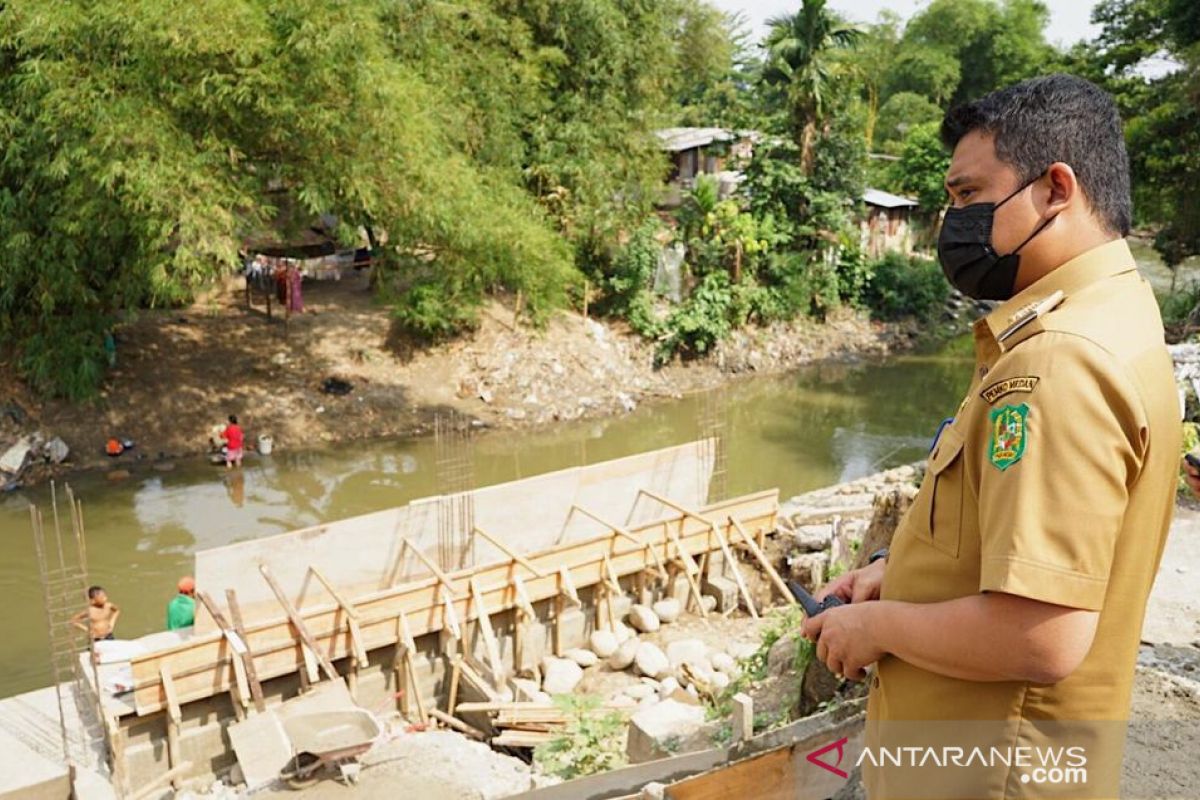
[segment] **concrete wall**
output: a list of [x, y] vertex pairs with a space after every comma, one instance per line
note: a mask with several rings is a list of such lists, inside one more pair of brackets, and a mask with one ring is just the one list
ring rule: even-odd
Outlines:
[[[280, 616], [279, 606], [257, 567], [265, 562], [299, 608], [333, 601], [307, 569], [314, 565], [349, 598], [363, 595], [430, 574], [412, 551], [402, 551], [402, 538], [409, 541], [445, 570], [506, 560], [508, 556], [480, 537], [465, 538], [468, 531], [457, 531], [449, 543], [439, 533], [439, 509], [464, 501], [458, 498], [429, 497], [403, 506], [309, 528], [198, 552], [194, 572], [198, 586], [223, 607], [226, 589], [235, 588], [246, 623]], [[705, 504], [714, 448], [692, 443], [477, 489], [472, 492], [475, 524], [521, 554], [547, 549], [560, 543], [602, 534], [606, 529], [583, 514], [568, 515], [573, 504], [590, 509], [617, 524], [632, 525], [665, 516], [663, 507], [643, 499], [635, 504], [639, 489], [645, 488], [695, 508]], [[197, 607], [196, 634], [215, 631], [215, 625], [203, 607]]]

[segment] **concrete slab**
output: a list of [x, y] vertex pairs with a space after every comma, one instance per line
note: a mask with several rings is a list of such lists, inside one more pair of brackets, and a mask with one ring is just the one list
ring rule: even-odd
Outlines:
[[3, 755], [5, 767], [0, 770], [0, 800], [60, 800], [70, 795], [70, 782], [67, 768], [61, 764], [53, 762], [27, 747], [14, 737], [0, 730], [0, 751]]

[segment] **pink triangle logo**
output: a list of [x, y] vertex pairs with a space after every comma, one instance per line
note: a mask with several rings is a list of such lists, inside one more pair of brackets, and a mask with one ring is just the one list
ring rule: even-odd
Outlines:
[[[839, 768], [841, 762], [844, 755], [844, 748], [848, 741], [848, 737], [844, 737], [826, 746], [807, 754], [806, 760], [843, 778], [848, 778], [848, 773]], [[837, 750], [837, 758], [832, 764], [825, 761], [819, 757], [832, 750]]]

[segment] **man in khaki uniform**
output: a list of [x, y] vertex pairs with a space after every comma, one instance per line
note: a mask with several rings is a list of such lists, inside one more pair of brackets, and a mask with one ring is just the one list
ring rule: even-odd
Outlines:
[[1173, 511], [1180, 443], [1180, 409], [1156, 301], [1123, 240], [1130, 223], [1129, 179], [1120, 120], [1109, 95], [1082, 79], [1056, 75], [1017, 84], [947, 114], [942, 139], [954, 151], [946, 182], [952, 201], [939, 242], [939, 258], [950, 281], [970, 296], [1004, 301], [974, 328], [976, 370], [958, 412], [933, 445], [922, 484], [885, 557], [825, 588], [849, 603], [805, 621], [804, 631], [833, 672], [870, 683], [865, 751], [859, 760], [869, 797], [1115, 797], [1141, 624]]

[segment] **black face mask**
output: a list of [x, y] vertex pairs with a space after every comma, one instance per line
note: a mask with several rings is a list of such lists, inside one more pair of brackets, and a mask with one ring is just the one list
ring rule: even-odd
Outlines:
[[938, 257], [944, 273], [950, 283], [964, 295], [974, 299], [1003, 301], [1012, 297], [1019, 264], [1019, 251], [1049, 224], [1053, 218], [1045, 220], [1012, 252], [1003, 256], [998, 255], [990, 243], [995, 211], [1041, 177], [1040, 175], [1021, 186], [998, 203], [976, 203], [960, 208], [951, 208], [946, 211], [938, 242]]

